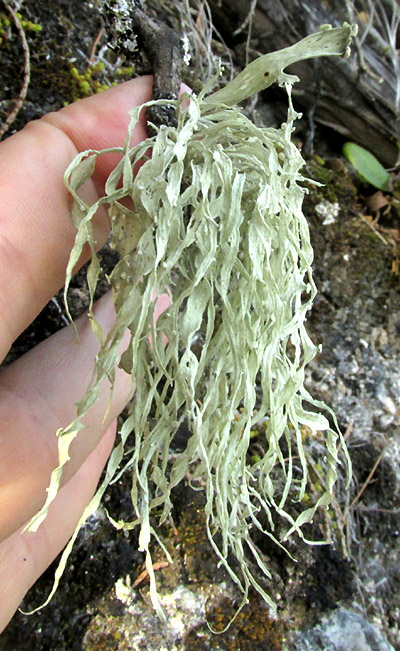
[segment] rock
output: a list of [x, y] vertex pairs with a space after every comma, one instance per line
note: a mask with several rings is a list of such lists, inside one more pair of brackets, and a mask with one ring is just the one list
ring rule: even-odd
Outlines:
[[334, 611], [329, 617], [302, 636], [299, 640], [296, 646], [297, 651], [394, 651], [394, 649], [380, 633], [361, 615], [344, 608], [341, 608]]

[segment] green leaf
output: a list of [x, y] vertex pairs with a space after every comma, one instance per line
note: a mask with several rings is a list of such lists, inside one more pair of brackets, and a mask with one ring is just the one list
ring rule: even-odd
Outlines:
[[388, 191], [389, 189], [388, 185], [389, 177], [388, 173], [374, 155], [362, 147], [354, 143], [348, 142], [343, 147], [343, 153], [349, 161], [355, 168], [363, 179], [375, 187], [383, 191]]

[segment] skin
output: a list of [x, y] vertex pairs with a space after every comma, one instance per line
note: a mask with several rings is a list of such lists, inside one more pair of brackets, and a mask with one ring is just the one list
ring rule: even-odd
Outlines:
[[[58, 460], [55, 430], [72, 422], [75, 415], [74, 403], [83, 395], [90, 378], [98, 345], [85, 314], [77, 323], [81, 344], [77, 344], [71, 326], [61, 330], [0, 372], [0, 632], [7, 625], [27, 591], [67, 543], [85, 507], [93, 496], [99, 477], [112, 448], [118, 415], [129, 398], [130, 377], [118, 369], [111, 409], [103, 424], [108, 397], [108, 387], [104, 386], [98, 402], [94, 405], [85, 421], [87, 427], [72, 445], [70, 459], [65, 469], [62, 488], [50, 508], [48, 516], [36, 533], [20, 533], [23, 527], [44, 503], [50, 475]], [[127, 110], [150, 99], [152, 83], [151, 77], [142, 77], [120, 85], [32, 122], [0, 145], [0, 351], [2, 360], [15, 339], [31, 322], [62, 285], [75, 234], [70, 215], [70, 198], [63, 185], [63, 174], [68, 164], [78, 152], [91, 148], [99, 149], [120, 145], [124, 139], [129, 118]], [[118, 160], [118, 155], [107, 155], [99, 159], [93, 180], [86, 184], [86, 197], [94, 201], [102, 190], [106, 178]], [[110, 328], [115, 317], [111, 295], [107, 294], [95, 306], [97, 317], [105, 330]], [[99, 250], [106, 241], [110, 229], [107, 215], [100, 211], [96, 218], [96, 237]], [[147, 136], [144, 114], [136, 128], [131, 142], [137, 143]], [[157, 304], [158, 315], [167, 306], [168, 298], [165, 294]], [[79, 263], [84, 264], [88, 256], [87, 251]]]

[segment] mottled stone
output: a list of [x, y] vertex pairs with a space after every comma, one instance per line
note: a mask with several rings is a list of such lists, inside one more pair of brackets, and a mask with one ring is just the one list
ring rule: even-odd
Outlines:
[[394, 651], [394, 649], [387, 641], [365, 618], [358, 614], [345, 609], [337, 609], [327, 618], [320, 624], [304, 634], [298, 639], [296, 649], [299, 651], [331, 651]]

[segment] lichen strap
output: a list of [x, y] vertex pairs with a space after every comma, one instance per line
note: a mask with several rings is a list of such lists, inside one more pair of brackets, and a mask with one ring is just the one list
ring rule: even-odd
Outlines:
[[[102, 151], [89, 150], [78, 155], [66, 171], [65, 182], [74, 199], [72, 214], [77, 233], [67, 270], [65, 300], [73, 270], [87, 242], [93, 257], [88, 271], [91, 322], [101, 344], [91, 383], [77, 407], [77, 418], [66, 428], [58, 431], [60, 465], [53, 471], [46, 504], [30, 523], [29, 530], [37, 530], [58, 490], [63, 467], [69, 457], [69, 446], [82, 427], [82, 418], [97, 399], [100, 385], [107, 380], [113, 385], [116, 364], [131, 374], [135, 394], [117, 444], [109, 459], [106, 476], [84, 514], [61, 559], [50, 599], [56, 588], [80, 526], [95, 511], [107, 486], [128, 466], [133, 474], [131, 497], [137, 518], [131, 523], [114, 523], [129, 528], [141, 526], [140, 542], [151, 577], [151, 596], [158, 613], [162, 617], [149, 550], [152, 516], [164, 522], [171, 509], [171, 491], [189, 472], [193, 482], [200, 480], [205, 487], [207, 528], [212, 547], [246, 598], [252, 584], [273, 608], [273, 603], [254, 577], [246, 560], [246, 546], [263, 572], [270, 575], [250, 536], [255, 527], [274, 540], [273, 510], [287, 526], [281, 540], [311, 521], [317, 508], [329, 504], [336, 475], [338, 429], [331, 429], [321, 410], [332, 411], [310, 396], [304, 385], [304, 369], [318, 350], [306, 332], [305, 321], [316, 292], [311, 269], [313, 255], [307, 223], [303, 214], [302, 155], [290, 140], [296, 114], [291, 103], [291, 86], [297, 78], [283, 74], [284, 67], [298, 57], [326, 54], [346, 54], [352, 27], [324, 30], [277, 54], [265, 56], [262, 66], [272, 61], [271, 75], [287, 86], [289, 105], [287, 120], [280, 129], [258, 128], [235, 107], [225, 106], [240, 100], [234, 82], [211, 96], [186, 96], [175, 102], [179, 127], [160, 127], [158, 135], [130, 148], [131, 136], [143, 107], [133, 108], [125, 145]], [[100, 205], [107, 205], [112, 225], [112, 244], [121, 256], [111, 275], [117, 319], [110, 333], [105, 337], [93, 314], [92, 304], [101, 264], [96, 251], [91, 221]], [[312, 508], [305, 509], [296, 517], [291, 514], [287, 499], [302, 501], [308, 476], [301, 432], [302, 426], [325, 432], [326, 456], [324, 463], [327, 489]], [[120, 153], [122, 159], [107, 179], [104, 196], [90, 206], [79, 196], [79, 188], [92, 175], [97, 157], [108, 152]], [[259, 421], [265, 421], [265, 456], [253, 464], [247, 460], [251, 428]], [[169, 458], [170, 443], [185, 418], [192, 434], [184, 451]], [[169, 290], [172, 303], [154, 325], [154, 297]], [[130, 345], [120, 360], [120, 344], [127, 328], [131, 333]], [[242, 568], [239, 579], [227, 561], [231, 550]], [[132, 198], [135, 212], [122, 207], [123, 198]], [[299, 458], [301, 473], [294, 479], [293, 457]], [[245, 92], [259, 90], [260, 80], [255, 74], [256, 83]], [[201, 342], [200, 353], [192, 350], [195, 339]], [[139, 161], [144, 162], [133, 179], [133, 170]], [[131, 451], [128, 461], [123, 455], [128, 444]], [[274, 67], [278, 59], [281, 73]]]

